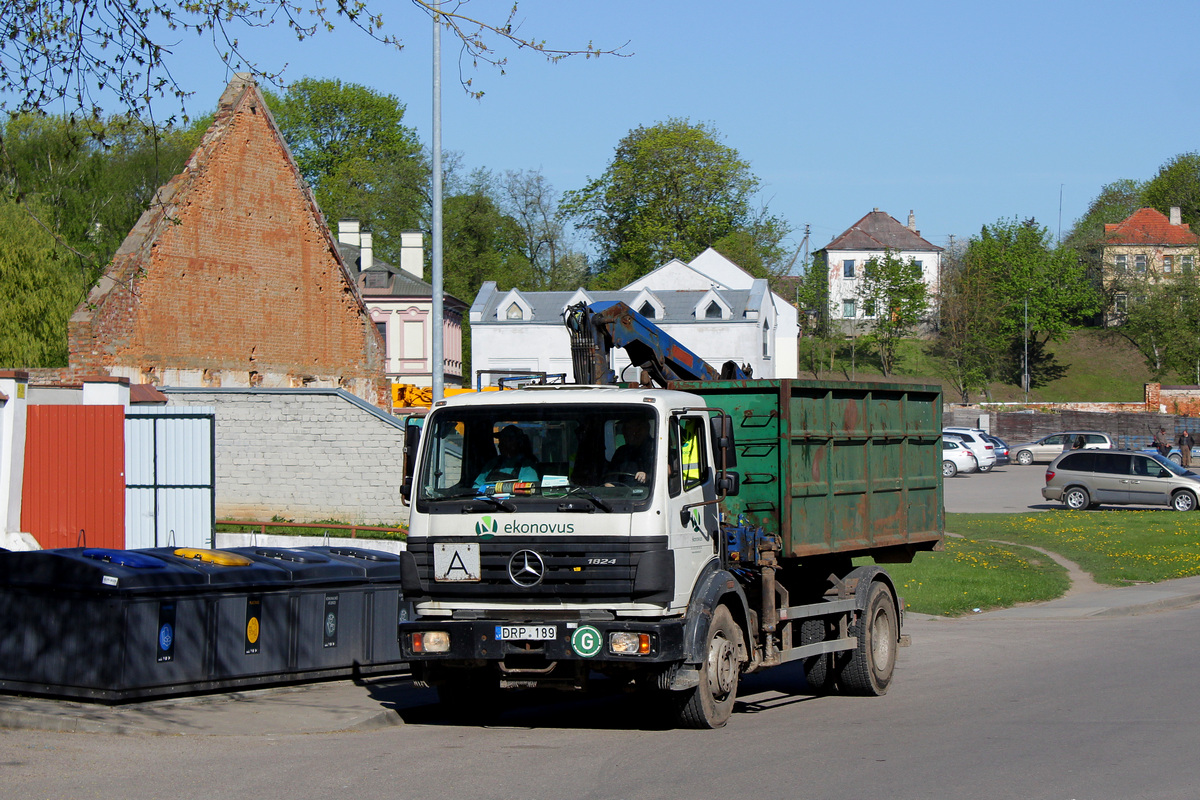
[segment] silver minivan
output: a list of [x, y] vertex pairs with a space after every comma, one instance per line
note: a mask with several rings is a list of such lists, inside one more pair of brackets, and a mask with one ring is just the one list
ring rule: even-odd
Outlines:
[[1054, 460], [1058, 455], [1071, 449], [1074, 442], [1080, 437], [1084, 439], [1083, 449], [1112, 449], [1117, 446], [1109, 434], [1098, 431], [1067, 431], [1046, 436], [1036, 441], [1009, 446], [1009, 457], [1014, 464], [1027, 465], [1036, 462], [1049, 462]]
[[1046, 500], [1060, 501], [1072, 510], [1094, 508], [1103, 504], [1120, 505], [1164, 505], [1179, 511], [1189, 511], [1197, 508], [1197, 498], [1200, 494], [1200, 476], [1157, 454], [1120, 450], [1077, 450], [1064, 453], [1055, 459], [1046, 470], [1046, 484], [1040, 491]]

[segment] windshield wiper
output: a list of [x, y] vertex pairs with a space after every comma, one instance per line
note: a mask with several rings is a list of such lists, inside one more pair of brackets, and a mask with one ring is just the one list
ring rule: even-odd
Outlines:
[[516, 505], [505, 499], [498, 498], [488, 495], [475, 492], [464, 492], [428, 499], [436, 501], [469, 499], [474, 500], [480, 500], [491, 504], [497, 508], [509, 512], [515, 512], [517, 509]]
[[566, 496], [575, 495], [581, 495], [595, 504], [595, 506], [607, 513], [612, 513], [612, 507], [585, 487], [581, 486], [573, 486], [568, 489]]

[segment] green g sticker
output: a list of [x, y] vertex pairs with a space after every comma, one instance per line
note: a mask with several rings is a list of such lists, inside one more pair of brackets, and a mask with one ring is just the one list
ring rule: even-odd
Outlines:
[[492, 538], [498, 529], [498, 524], [496, 520], [489, 515], [484, 515], [475, 525], [475, 532], [478, 537], [482, 539], [487, 539]]
[[593, 657], [600, 652], [602, 644], [602, 635], [595, 627], [585, 625], [576, 629], [571, 638], [571, 646], [575, 653], [581, 657], [588, 658]]

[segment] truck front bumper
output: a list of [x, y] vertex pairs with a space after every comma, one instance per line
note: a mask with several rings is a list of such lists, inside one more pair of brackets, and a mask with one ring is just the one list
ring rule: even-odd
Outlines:
[[[474, 662], [503, 661], [511, 657], [522, 658], [539, 657], [548, 662], [567, 661], [582, 661], [633, 664], [679, 662], [684, 656], [684, 621], [678, 620], [649, 622], [616, 620], [594, 621], [552, 621], [518, 622], [510, 620], [444, 620], [427, 618], [400, 624], [398, 628], [399, 644], [405, 660], [417, 662]], [[645, 636], [645, 644], [630, 651], [630, 642]], [[504, 638], [524, 633], [547, 638]]]

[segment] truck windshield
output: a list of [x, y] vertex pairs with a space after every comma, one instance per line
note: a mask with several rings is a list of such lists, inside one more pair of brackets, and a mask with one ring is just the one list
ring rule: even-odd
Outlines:
[[507, 498], [510, 504], [523, 505], [523, 498], [585, 497], [607, 512], [610, 500], [636, 503], [648, 499], [654, 485], [657, 433], [654, 411], [643, 406], [601, 405], [509, 405], [448, 408], [436, 410], [426, 421], [427, 439], [419, 482], [419, 500], [432, 501], [479, 497]]

